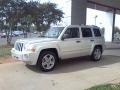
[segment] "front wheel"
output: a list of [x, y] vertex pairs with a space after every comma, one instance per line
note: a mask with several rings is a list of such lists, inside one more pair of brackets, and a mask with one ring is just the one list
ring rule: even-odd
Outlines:
[[47, 72], [53, 70], [56, 65], [57, 61], [57, 57], [55, 53], [48, 51], [44, 51], [44, 53], [43, 51], [39, 57], [38, 62], [37, 64], [39, 68], [43, 71]]
[[97, 61], [101, 60], [102, 52], [101, 48], [99, 47], [95, 47], [92, 53], [91, 58], [93, 61]]

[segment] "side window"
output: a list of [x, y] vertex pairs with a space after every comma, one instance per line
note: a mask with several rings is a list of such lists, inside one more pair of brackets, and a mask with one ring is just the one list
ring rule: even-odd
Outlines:
[[100, 30], [98, 29], [93, 29], [93, 30], [95, 37], [100, 37], [101, 35]]
[[65, 33], [64, 35], [67, 35], [66, 39], [67, 38], [79, 38], [80, 37], [79, 28], [68, 28]]
[[92, 37], [92, 32], [90, 28], [81, 28], [83, 38], [84, 37]]

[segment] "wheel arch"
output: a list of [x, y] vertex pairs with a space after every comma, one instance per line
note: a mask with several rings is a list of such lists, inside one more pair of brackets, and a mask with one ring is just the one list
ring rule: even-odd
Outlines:
[[45, 51], [50, 51], [54, 53], [59, 57], [58, 52], [59, 51], [55, 48], [45, 48], [47, 49], [42, 49], [39, 54], [39, 55]]
[[103, 46], [99, 44], [97, 45], [95, 45], [93, 49], [93, 50], [98, 47], [101, 48], [101, 52], [103, 52]]
[[42, 53], [46, 51], [50, 51], [56, 54], [56, 55], [58, 59], [58, 62], [60, 58], [59, 55], [58, 50], [55, 48], [45, 48], [47, 49], [42, 49], [39, 53], [37, 61], [38, 63], [39, 58]]

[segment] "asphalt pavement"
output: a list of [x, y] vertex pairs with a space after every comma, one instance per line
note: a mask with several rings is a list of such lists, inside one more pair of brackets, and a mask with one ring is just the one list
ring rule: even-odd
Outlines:
[[[25, 65], [23, 62], [18, 62], [10, 64], [1, 64], [0, 67], [0, 90], [83, 90], [95, 85], [107, 83], [116, 83], [120, 82], [120, 55], [111, 55], [110, 51], [106, 50], [104, 53], [104, 54], [101, 61], [97, 62], [90, 61], [88, 57], [81, 58], [73, 60], [64, 61], [60, 63], [56, 69], [54, 71], [45, 73], [40, 71], [34, 66]], [[114, 54], [116, 51], [118, 54], [118, 51], [114, 50]], [[119, 51], [120, 53], [120, 50]]]

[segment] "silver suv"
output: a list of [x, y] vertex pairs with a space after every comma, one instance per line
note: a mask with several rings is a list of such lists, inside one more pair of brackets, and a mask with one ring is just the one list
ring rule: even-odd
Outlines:
[[14, 47], [11, 51], [12, 52], [12, 56], [17, 59], [25, 62], [26, 63], [30, 65], [36, 65], [43, 71], [48, 71], [53, 70], [53, 69], [56, 65], [56, 64], [59, 60], [63, 60], [71, 58], [74, 58], [82, 56], [87, 56], [89, 55], [91, 59], [95, 61], [99, 61], [100, 60], [105, 47], [105, 42], [104, 37], [99, 27], [95, 26], [91, 26], [81, 25], [83, 26], [75, 25], [69, 25], [71, 26], [61, 27], [53, 27], [51, 28], [42, 35], [42, 37], [36, 38], [20, 39], [16, 41]]

